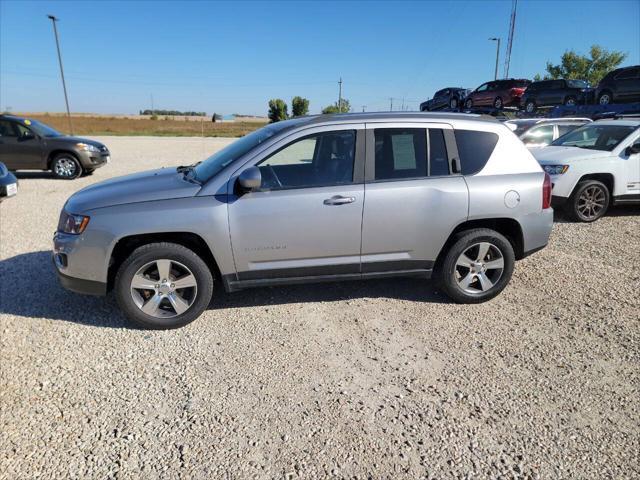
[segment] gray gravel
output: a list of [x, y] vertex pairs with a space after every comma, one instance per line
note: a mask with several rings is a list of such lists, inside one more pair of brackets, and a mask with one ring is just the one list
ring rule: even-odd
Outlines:
[[72, 192], [96, 181], [133, 171], [194, 161], [228, 141], [223, 139], [117, 137], [101, 139], [113, 150], [114, 163], [76, 181], [57, 181], [44, 174], [22, 175], [19, 196], [0, 205], [0, 479], [48, 478], [388, 478], [619, 479], [640, 477], [639, 317], [640, 313], [640, 211], [622, 208], [592, 225], [557, 222], [549, 248], [517, 264], [511, 285], [496, 300], [477, 306], [453, 305], [429, 283], [405, 279], [250, 290], [216, 298], [208, 311], [194, 323], [177, 331], [155, 332], [130, 328], [111, 298], [84, 297], [64, 291], [56, 281], [48, 253], [61, 205]]

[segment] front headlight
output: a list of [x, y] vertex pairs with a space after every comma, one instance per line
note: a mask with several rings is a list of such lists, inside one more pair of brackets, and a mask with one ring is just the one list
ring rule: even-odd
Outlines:
[[76, 146], [81, 149], [86, 151], [93, 152], [99, 152], [99, 148], [93, 145], [88, 144], [84, 143], [77, 143]]
[[543, 167], [544, 171], [550, 175], [558, 175], [563, 174], [568, 170], [569, 166], [567, 165], [544, 165]]
[[90, 218], [89, 216], [78, 215], [74, 214], [70, 214], [63, 210], [61, 213], [58, 225], [58, 231], [69, 234], [73, 234], [77, 235], [82, 233], [86, 228], [89, 222]]

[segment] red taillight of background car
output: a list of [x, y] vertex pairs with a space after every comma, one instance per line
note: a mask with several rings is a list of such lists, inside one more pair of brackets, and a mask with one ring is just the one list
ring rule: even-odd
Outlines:
[[515, 87], [510, 89], [510, 95], [514, 97], [521, 97], [523, 94], [525, 90], [525, 88]]
[[547, 209], [551, 207], [552, 191], [552, 184], [550, 175], [545, 172], [542, 193], [542, 208]]

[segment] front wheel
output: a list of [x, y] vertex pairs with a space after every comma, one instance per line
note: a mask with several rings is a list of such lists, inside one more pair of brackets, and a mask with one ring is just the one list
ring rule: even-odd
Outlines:
[[142, 246], [133, 251], [120, 267], [116, 275], [114, 289], [118, 304], [128, 318], [142, 327], [156, 329], [169, 329], [184, 326], [199, 317], [209, 304], [213, 293], [213, 279], [209, 267], [197, 254], [184, 246], [172, 243], [154, 243]]
[[56, 177], [60, 179], [66, 179], [68, 180], [78, 178], [82, 173], [82, 167], [73, 154], [63, 153], [55, 157], [51, 165], [51, 169]]
[[509, 282], [513, 272], [515, 261], [515, 255], [511, 243], [502, 235], [494, 230], [486, 229], [474, 229], [459, 234], [445, 256], [437, 270], [437, 279], [447, 295], [457, 303], [479, 303], [489, 300], [499, 294]]
[[471, 99], [467, 99], [464, 104], [465, 108], [467, 109], [471, 109], [473, 106], [473, 101]]
[[501, 97], [496, 97], [493, 103], [494, 108], [499, 110], [502, 109], [503, 105], [503, 101], [502, 101]]
[[455, 109], [454, 110], [458, 108], [458, 99], [456, 98], [452, 98], [450, 101], [450, 105], [449, 105], [451, 109]]
[[608, 105], [613, 102], [612, 101], [612, 97], [610, 92], [606, 91], [604, 91], [604, 92], [600, 94], [598, 101], [599, 105]]
[[577, 102], [575, 97], [567, 97], [565, 100], [564, 104], [567, 106], [575, 106]]
[[578, 184], [565, 207], [565, 211], [572, 220], [582, 222], [592, 222], [597, 220], [605, 214], [609, 206], [610, 200], [610, 194], [609, 190], [605, 184], [596, 180], [586, 180]]
[[536, 105], [534, 101], [529, 100], [528, 102], [527, 100], [525, 107], [525, 111], [528, 113], [534, 113], [536, 110]]

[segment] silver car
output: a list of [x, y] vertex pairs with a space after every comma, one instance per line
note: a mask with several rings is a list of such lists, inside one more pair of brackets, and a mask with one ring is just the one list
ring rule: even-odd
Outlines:
[[551, 181], [520, 140], [499, 121], [475, 115], [394, 112], [311, 116], [271, 124], [240, 139], [196, 165], [145, 172], [101, 182], [75, 193], [65, 204], [54, 239], [54, 262], [62, 285], [75, 292], [102, 295], [113, 289], [120, 307], [131, 320], [149, 328], [175, 328], [193, 321], [208, 307], [217, 281], [229, 292], [268, 285], [404, 276], [436, 279], [448, 296], [460, 303], [481, 303], [499, 294], [509, 282], [516, 261], [546, 246], [552, 226]]

